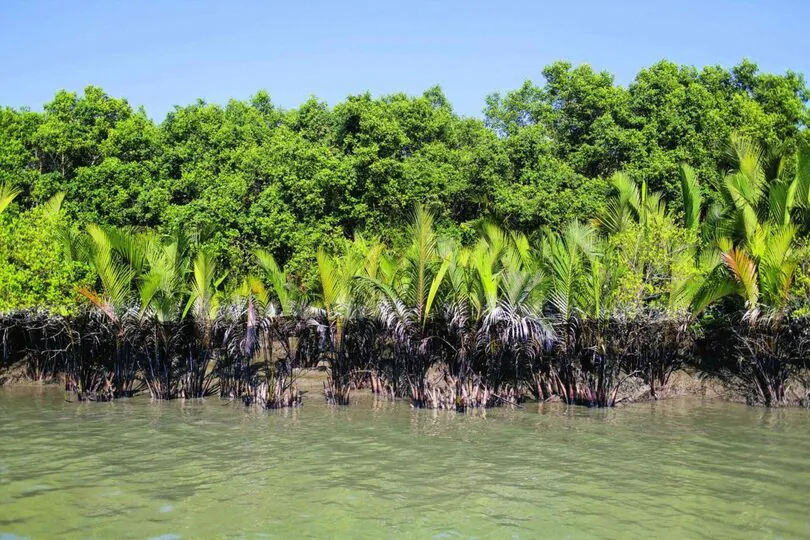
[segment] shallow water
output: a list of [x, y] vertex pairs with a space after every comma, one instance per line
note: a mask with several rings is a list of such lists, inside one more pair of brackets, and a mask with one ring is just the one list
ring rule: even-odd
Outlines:
[[139, 398], [112, 403], [65, 403], [61, 392], [53, 388], [0, 388], [0, 538], [243, 538], [266, 537], [551, 538], [706, 537], [719, 538], [810, 538], [810, 413], [803, 410], [762, 410], [729, 403], [677, 400], [606, 410], [535, 404], [520, 410], [493, 410], [475, 415], [409, 409], [406, 403], [375, 403], [368, 398], [345, 408], [328, 408], [313, 396], [295, 411], [257, 411], [219, 400], [159, 403]]

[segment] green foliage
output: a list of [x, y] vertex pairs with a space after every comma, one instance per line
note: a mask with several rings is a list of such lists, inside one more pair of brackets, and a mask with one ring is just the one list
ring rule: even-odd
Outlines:
[[810, 120], [806, 103], [810, 95], [802, 77], [790, 71], [783, 76], [759, 73], [756, 65], [746, 60], [729, 70], [714, 65], [700, 70], [663, 61], [641, 71], [627, 88], [615, 86], [609, 73], [596, 73], [587, 66], [574, 67], [567, 62], [558, 62], [544, 69], [545, 86], [539, 87], [527, 82], [520, 89], [502, 96], [495, 94], [488, 98], [486, 112], [488, 124], [509, 137], [530, 126], [540, 126], [554, 145], [556, 154], [577, 172], [589, 177], [607, 176], [621, 169], [648, 184], [652, 190], [661, 190], [667, 199], [676, 200], [680, 190], [678, 171], [679, 163], [688, 163], [701, 178], [709, 179], [730, 166], [723, 146], [734, 131], [767, 145], [781, 143], [791, 148], [806, 136], [802, 132]]
[[[4, 234], [44, 239], [48, 226], [25, 232], [11, 229], [11, 222], [32, 227], [32, 209], [58, 193], [66, 193], [62, 228], [79, 238], [91, 223], [106, 231], [154, 231], [152, 261], [128, 275], [124, 289], [142, 286], [144, 268], [162, 268], [163, 278], [151, 275], [153, 286], [193, 273], [191, 259], [175, 278], [166, 277], [171, 238], [192, 237], [196, 246], [186, 258], [205, 252], [223, 275], [250, 289], [246, 276], [261, 275], [255, 253], [260, 249], [283, 269], [288, 290], [315, 291], [319, 288], [318, 253], [342, 253], [357, 233], [380, 240], [401, 255], [413, 242], [407, 226], [417, 204], [433, 215], [433, 229], [445, 249], [472, 249], [488, 221], [526, 234], [539, 244], [555, 236], [537, 231], [563, 232], [549, 247], [565, 240], [568, 222], [586, 223], [597, 215], [601, 224], [599, 257], [567, 262], [586, 270], [590, 302], [577, 304], [573, 295], [566, 310], [604, 309], [648, 296], [669, 305], [674, 289], [663, 285], [666, 278], [678, 282], [692, 271], [681, 267], [692, 259], [701, 277], [711, 273], [699, 261], [721, 262], [715, 237], [728, 237], [752, 245], [788, 235], [774, 227], [794, 224], [799, 238], [808, 224], [802, 212], [810, 200], [810, 170], [807, 147], [808, 90], [799, 74], [767, 75], [747, 60], [730, 69], [708, 67], [700, 70], [663, 61], [641, 71], [628, 87], [617, 86], [611, 74], [559, 61], [544, 69], [542, 86], [528, 81], [516, 90], [487, 97], [484, 121], [458, 116], [438, 86], [418, 96], [355, 94], [331, 107], [313, 97], [292, 111], [276, 107], [266, 92], [221, 106], [201, 101], [173, 109], [161, 123], [93, 86], [79, 94], [60, 90], [42, 112], [0, 109], [0, 208], [4, 208]], [[768, 150], [761, 157], [762, 181], [726, 146], [732, 134]], [[15, 306], [65, 302], [66, 295], [15, 292], [5, 303]], [[152, 301], [165, 311], [179, 300], [157, 287]], [[17, 266], [22, 248], [8, 241], [0, 249]], [[451, 261], [446, 280], [463, 279], [466, 265]], [[707, 244], [682, 256], [674, 244], [701, 240]], [[596, 300], [596, 288], [624, 291]], [[778, 272], [767, 279], [785, 285]], [[639, 193], [611, 194], [635, 187]], [[775, 224], [767, 231], [758, 225], [765, 221]], [[127, 255], [111, 255], [123, 265]], [[791, 249], [782, 262], [794, 261]], [[25, 287], [47, 289], [43, 282]], [[76, 258], [94, 266], [92, 258]]]
[[12, 217], [8, 216], [0, 217], [0, 311], [9, 311], [36, 307], [64, 313], [75, 307], [77, 298], [76, 287], [87, 282], [89, 269], [81, 263], [67, 260], [61, 256], [60, 232], [65, 225], [65, 217], [58, 209], [58, 200], [52, 204], [40, 206]]
[[[697, 292], [693, 305], [695, 312], [699, 313], [712, 302], [724, 296], [735, 294], [745, 302], [745, 318], [754, 325], [761, 313], [777, 321], [784, 317], [791, 303], [791, 296], [795, 278], [802, 256], [803, 245], [799, 243], [800, 226], [808, 222], [807, 205], [797, 203], [795, 193], [805, 180], [802, 162], [804, 150], [793, 154], [786, 152], [784, 146], [767, 148], [760, 145], [750, 138], [736, 134], [730, 140], [728, 152], [736, 167], [723, 178], [720, 188], [723, 203], [707, 221], [710, 241], [706, 248], [719, 254], [720, 259]], [[792, 169], [785, 166], [794, 157], [798, 165]]]

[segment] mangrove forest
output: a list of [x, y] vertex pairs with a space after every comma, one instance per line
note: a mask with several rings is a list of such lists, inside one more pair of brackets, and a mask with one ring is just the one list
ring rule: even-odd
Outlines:
[[361, 94], [332, 106], [313, 98], [293, 110], [276, 107], [266, 92], [222, 106], [202, 102], [176, 107], [161, 122], [92, 86], [80, 94], [61, 90], [41, 111], [0, 108], [0, 377], [61, 382], [69, 400], [105, 401], [145, 394], [156, 400], [217, 396], [267, 408], [298, 407], [304, 399], [299, 377], [308, 370], [323, 372], [322, 400], [348, 406], [357, 391], [408, 401], [415, 407], [461, 411], [541, 400], [600, 407], [667, 396], [675, 373], [713, 381], [750, 405], [810, 405], [810, 150], [808, 90], [801, 74], [762, 74], [754, 63], [698, 69], [662, 61], [640, 72], [628, 86], [616, 85], [611, 74], [559, 61], [543, 70], [543, 82], [486, 97], [483, 119], [458, 116], [438, 86], [419, 96]]

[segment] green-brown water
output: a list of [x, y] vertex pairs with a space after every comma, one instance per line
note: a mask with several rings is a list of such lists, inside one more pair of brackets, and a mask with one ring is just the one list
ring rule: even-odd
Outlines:
[[725, 403], [678, 400], [607, 410], [531, 405], [521, 410], [493, 410], [477, 416], [410, 409], [407, 404], [359, 401], [347, 408], [328, 408], [313, 396], [300, 411], [258, 411], [215, 399], [192, 402], [150, 403], [148, 398], [101, 404], [65, 403], [58, 389], [6, 388], [0, 392], [0, 538], [248, 538], [263, 537], [552, 538], [705, 537], [718, 538], [810, 538], [810, 413], [802, 410], [766, 410]]

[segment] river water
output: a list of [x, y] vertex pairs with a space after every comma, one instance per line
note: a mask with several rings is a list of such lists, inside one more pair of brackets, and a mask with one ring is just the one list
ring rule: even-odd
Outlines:
[[145, 397], [111, 403], [68, 403], [56, 388], [0, 388], [0, 539], [35, 538], [358, 538], [810, 538], [810, 413], [805, 410], [763, 410], [734, 404], [686, 399], [634, 405], [611, 410], [531, 404], [520, 410], [497, 409], [474, 415], [411, 409], [407, 404], [358, 399], [349, 407], [329, 408], [313, 395], [300, 410], [262, 411], [219, 400], [151, 402]]

